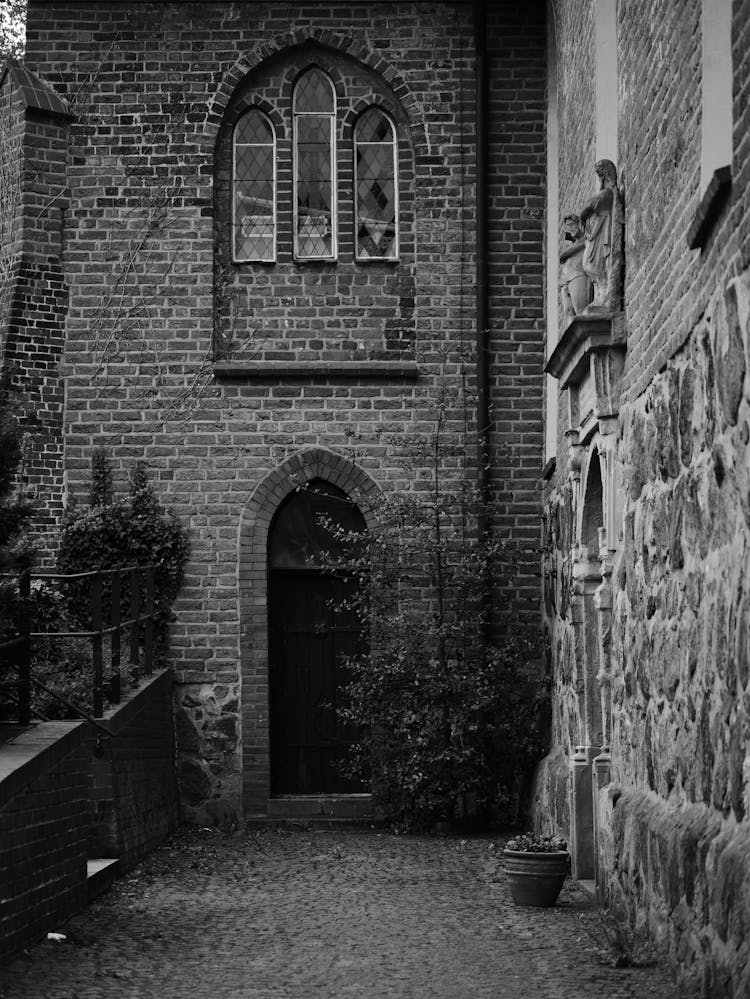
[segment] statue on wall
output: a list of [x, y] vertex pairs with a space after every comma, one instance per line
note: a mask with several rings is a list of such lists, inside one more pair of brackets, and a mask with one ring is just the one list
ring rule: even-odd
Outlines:
[[622, 287], [621, 273], [622, 269], [622, 204], [618, 187], [616, 166], [609, 160], [599, 160], [594, 167], [600, 183], [600, 188], [596, 195], [587, 203], [580, 213], [585, 245], [582, 260], [582, 268], [591, 280], [593, 291], [593, 298], [586, 311], [615, 311], [621, 307]]
[[560, 254], [561, 274], [560, 285], [563, 316], [563, 329], [567, 326], [575, 316], [581, 313], [591, 301], [591, 282], [582, 265], [585, 248], [585, 241], [579, 215], [570, 213], [564, 217], [564, 240], [568, 244]]

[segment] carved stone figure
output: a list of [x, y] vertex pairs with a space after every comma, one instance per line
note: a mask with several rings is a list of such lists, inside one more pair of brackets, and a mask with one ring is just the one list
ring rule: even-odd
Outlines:
[[619, 192], [617, 186], [617, 173], [614, 164], [608, 160], [599, 160], [594, 167], [600, 182], [600, 190], [586, 205], [581, 212], [580, 219], [584, 229], [585, 247], [582, 260], [582, 268], [592, 281], [593, 297], [589, 311], [614, 311], [618, 306], [616, 301], [621, 295], [619, 274], [621, 265], [619, 246], [622, 231]]
[[591, 281], [583, 269], [582, 263], [585, 247], [584, 235], [578, 214], [567, 214], [564, 219], [564, 238], [567, 245], [560, 254], [561, 274], [560, 285], [563, 316], [563, 328], [567, 326], [573, 318], [584, 310], [591, 300]]

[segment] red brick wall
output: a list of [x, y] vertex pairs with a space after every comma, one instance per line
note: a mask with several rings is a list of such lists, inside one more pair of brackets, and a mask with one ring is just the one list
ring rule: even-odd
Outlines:
[[179, 814], [175, 768], [174, 728], [172, 712], [172, 679], [170, 671], [164, 670], [137, 690], [126, 694], [122, 704], [108, 712], [104, 722], [112, 733], [112, 739], [96, 734], [92, 739], [100, 748], [92, 756], [90, 769], [91, 777], [92, 821], [89, 838], [91, 856], [116, 858], [120, 860], [120, 870], [128, 870], [176, 828]]
[[543, 282], [543, 246], [545, 191], [545, 91], [546, 57], [545, 11], [544, 4], [488, 8], [489, 57], [489, 162], [490, 184], [489, 233], [491, 434], [492, 463], [489, 482], [498, 501], [497, 531], [524, 550], [524, 555], [510, 557], [514, 565], [501, 586], [496, 602], [505, 609], [505, 620], [518, 613], [536, 625], [540, 607], [539, 569], [541, 477], [543, 458], [542, 394], [544, 289]]
[[750, 264], [750, 0], [735, 0], [735, 8], [733, 26], [734, 104], [734, 159], [732, 172], [735, 195], [727, 223], [728, 227], [736, 231], [736, 241], [739, 253], [738, 270], [745, 270]]
[[0, 92], [0, 208], [0, 308], [0, 366], [3, 362], [8, 316], [12, 291], [14, 284], [14, 270], [20, 250], [21, 185], [22, 153], [24, 118], [23, 108], [17, 98], [10, 75], [6, 73]]
[[[237, 523], [255, 488], [279, 463], [306, 447], [322, 445], [349, 457], [387, 493], [422, 487], [427, 469], [408, 441], [429, 432], [441, 379], [474, 390], [474, 72], [471, 6], [447, 4], [316, 5], [303, 9], [275, 4], [102, 4], [32, 1], [29, 14], [28, 60], [75, 104], [80, 117], [71, 129], [69, 172], [71, 203], [65, 227], [65, 271], [71, 290], [67, 335], [66, 468], [71, 492], [84, 495], [92, 444], [107, 444], [122, 479], [134, 460], [146, 458], [166, 500], [191, 530], [193, 549], [173, 631], [174, 660], [197, 727], [214, 717], [226, 729], [238, 722], [239, 642], [243, 618], [265, 601], [265, 587], [237, 589]], [[254, 378], [212, 379], [212, 350], [225, 331], [224, 304], [215, 293], [221, 264], [222, 188], [227, 180], [221, 128], [225, 108], [243, 79], [272, 97], [275, 71], [286, 81], [304, 53], [331, 69], [341, 93], [341, 137], [348, 115], [373, 93], [392, 106], [402, 145], [402, 261], [355, 265], [345, 238], [338, 265], [291, 263], [285, 242], [278, 265], [248, 265], [229, 274], [237, 356], [257, 363]], [[498, 526], [532, 548], [512, 566], [516, 579], [497, 603], [504, 616], [538, 605], [538, 474], [542, 463], [541, 386], [544, 29], [543, 4], [501, 2], [489, 6], [492, 121], [491, 221], [493, 461], [501, 508]], [[368, 375], [329, 377], [319, 368], [332, 357], [369, 360], [413, 355], [418, 378], [394, 380]], [[218, 796], [237, 788], [238, 727], [231, 739], [217, 726], [216, 739], [223, 777], [204, 768], [194, 787], [205, 778]], [[450, 425], [469, 439], [458, 451], [474, 469], [474, 415], [451, 403]], [[297, 379], [256, 371], [264, 356], [309, 365]], [[446, 482], [458, 477], [460, 461], [446, 461]]]
[[[347, 54], [322, 49], [315, 55], [335, 85], [337, 113], [338, 262], [293, 262], [291, 209], [292, 199], [292, 95], [294, 81], [311, 61], [310, 49], [304, 48], [281, 54], [250, 73], [234, 93], [218, 134], [214, 193], [215, 275], [215, 333], [218, 353], [223, 356], [249, 356], [256, 360], [319, 360], [413, 358], [415, 346], [415, 147], [424, 159], [424, 126], [410, 121], [395, 92], [380, 75]], [[233, 264], [231, 244], [232, 193], [231, 189], [232, 129], [244, 107], [261, 105], [275, 126], [277, 142], [279, 216], [276, 265]], [[362, 109], [374, 103], [386, 111], [396, 124], [398, 141], [400, 239], [398, 264], [373, 260], [364, 265], [354, 261], [353, 164], [353, 122]]]
[[706, 303], [706, 261], [704, 255], [688, 250], [685, 238], [699, 199], [701, 146], [700, 129], [700, 2], [682, 3], [672, 0], [664, 5], [658, 20], [651, 15], [651, 5], [644, 0], [619, 5], [620, 137], [621, 174], [626, 198], [626, 296], [628, 320], [628, 355], [624, 389], [628, 396], [640, 394], [691, 328]]
[[85, 905], [87, 841], [89, 822], [88, 765], [90, 749], [85, 739], [87, 725], [58, 726], [69, 730], [44, 757], [32, 757], [26, 765], [0, 783], [0, 879], [3, 901], [0, 911], [0, 955], [9, 953], [36, 936], [58, 928], [60, 922]]
[[0, 367], [17, 389], [23, 413], [23, 423], [31, 438], [23, 473], [36, 504], [32, 527], [41, 534], [40, 547], [54, 548], [54, 534], [63, 509], [63, 449], [62, 432], [64, 389], [60, 374], [67, 303], [67, 288], [62, 269], [62, 241], [64, 212], [67, 205], [66, 178], [67, 142], [67, 121], [24, 107], [10, 75], [5, 79], [0, 136], [7, 132], [12, 138], [10, 145], [3, 144], [0, 187], [0, 210], [5, 218], [0, 230]]
[[559, 148], [559, 168], [560, 220], [550, 220], [552, 232], [562, 233], [562, 219], [569, 211], [578, 212], [590, 197], [595, 187], [594, 167], [595, 157], [595, 96], [594, 19], [593, 4], [588, 0], [555, 3], [558, 82]]

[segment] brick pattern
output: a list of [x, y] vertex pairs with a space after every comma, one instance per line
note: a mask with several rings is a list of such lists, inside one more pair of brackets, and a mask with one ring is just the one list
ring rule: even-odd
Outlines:
[[[67, 120], [61, 116], [62, 103], [58, 100], [52, 110], [27, 106], [25, 87], [17, 86], [11, 72], [3, 83], [1, 134], [12, 139], [1, 151], [0, 209], [5, 219], [0, 227], [0, 367], [19, 391], [23, 409], [23, 421], [30, 436], [29, 453], [23, 469], [25, 483], [38, 502], [32, 525], [40, 535], [40, 546], [50, 548], [61, 515], [63, 498], [63, 452], [62, 429], [64, 391], [59, 370], [63, 347], [68, 294], [61, 263], [63, 216], [66, 205]], [[45, 92], [44, 105], [53, 103], [54, 94]]]
[[[544, 317], [543, 254], [545, 192], [545, 84], [546, 62], [544, 6], [534, 4], [521, 8], [515, 5], [489, 7], [487, 24], [490, 39], [503, 39], [502, 47], [493, 43], [489, 55], [489, 152], [490, 174], [489, 243], [490, 325], [488, 340], [490, 355], [492, 465], [489, 484], [497, 501], [496, 530], [519, 547], [512, 570], [496, 589], [495, 600], [505, 621], [516, 614], [537, 626], [540, 605], [539, 556], [540, 473], [543, 450], [543, 382], [540, 376], [544, 362]], [[517, 79], [524, 78], [523, 88], [517, 89]]]
[[732, 177], [735, 194], [726, 228], [736, 231], [736, 241], [739, 257], [737, 271], [741, 272], [750, 267], [750, 0], [735, 0], [735, 10], [733, 22], [732, 49], [734, 72], [733, 98], [734, 102], [734, 158], [732, 166]]
[[[384, 4], [291, 8], [278, 4], [137, 4], [131, 7], [31, 0], [27, 60], [74, 104], [79, 118], [71, 128], [69, 170], [71, 200], [65, 228], [65, 273], [71, 289], [66, 346], [66, 468], [71, 494], [84, 496], [92, 444], [106, 444], [122, 480], [134, 459], [146, 459], [166, 501], [189, 527], [194, 545], [172, 635], [175, 662], [193, 718], [209, 704], [223, 748], [187, 780], [202, 795], [207, 771], [216, 795], [234, 793], [240, 733], [220, 734], [220, 723], [232, 729], [241, 644], [265, 601], [264, 581], [237, 593], [237, 534], [241, 512], [262, 480], [302, 450], [321, 446], [345, 458], [387, 494], [424, 486], [424, 459], [410, 453], [408, 438], [425, 436], [434, 422], [434, 399], [444, 380], [474, 395], [474, 75], [470, 5]], [[351, 225], [344, 217], [340, 263], [294, 265], [283, 239], [278, 264], [228, 267], [220, 222], [229, 188], [224, 148], [232, 113], [255, 94], [278, 115], [281, 141], [289, 142], [289, 86], [304, 58], [329, 69], [340, 97], [340, 183], [351, 177], [347, 129], [365, 101], [385, 102], [398, 124], [402, 179], [402, 260], [356, 266], [351, 259]], [[525, 547], [515, 587], [504, 590], [497, 603], [504, 616], [537, 601], [538, 481], [542, 444], [541, 411], [544, 5], [536, 0], [520, 10], [511, 2], [494, 5], [490, 25], [493, 106], [500, 118], [490, 139], [497, 162], [491, 180], [493, 252], [492, 348], [493, 460], [502, 507], [497, 529], [517, 532]], [[419, 374], [416, 384], [317, 374], [291, 383], [276, 372], [264, 382], [212, 381], [211, 360], [216, 343], [236, 357], [263, 355], [323, 362], [328, 352], [340, 357], [415, 357]], [[475, 465], [472, 408], [451, 401], [448, 424], [469, 441], [459, 449], [470, 471]], [[446, 461], [446, 477], [459, 476], [460, 460]]]
[[[594, 29], [594, 5], [587, 0], [572, 0], [568, 2], [554, 4], [559, 136], [558, 152], [559, 218], [548, 220], [547, 234], [562, 244], [564, 215], [572, 212], [577, 214], [595, 191], [595, 96], [594, 89], [595, 65], [593, 45]], [[558, 477], [567, 468], [568, 446], [565, 430], [567, 425], [564, 415], [567, 400], [565, 394], [559, 393], [560, 414], [556, 452]]]
[[12, 77], [7, 72], [0, 82], [0, 204], [2, 208], [0, 215], [0, 332], [0, 365], [4, 364], [5, 333], [11, 296], [14, 284], [13, 275], [20, 249], [21, 178], [22, 170], [22, 150], [24, 126], [24, 109], [16, 94]]
[[[215, 269], [215, 332], [218, 354], [250, 356], [259, 360], [313, 360], [384, 359], [414, 356], [415, 318], [415, 191], [413, 146], [419, 144], [423, 126], [412, 122], [384, 78], [345, 53], [297, 47], [273, 61], [263, 63], [245, 78], [224, 114], [217, 144], [214, 223], [216, 254]], [[335, 85], [337, 108], [337, 262], [295, 264], [292, 259], [292, 99], [294, 82], [313, 57]], [[278, 200], [277, 264], [273, 267], [233, 263], [230, 243], [232, 202], [231, 177], [232, 129], [241, 111], [257, 105], [269, 115], [277, 133]], [[384, 108], [396, 123], [398, 140], [400, 249], [398, 262], [355, 263], [352, 129], [358, 113], [374, 104]]]
[[247, 808], [259, 812], [264, 811], [269, 794], [270, 772], [268, 714], [268, 644], [267, 603], [262, 597], [267, 571], [267, 540], [273, 515], [283, 501], [293, 490], [316, 478], [322, 478], [346, 492], [359, 507], [370, 529], [375, 527], [372, 512], [380, 492], [375, 482], [352, 462], [324, 448], [314, 447], [301, 452], [280, 465], [258, 485], [243, 513], [240, 537], [240, 582], [243, 600], [249, 611], [243, 623], [242, 651], [243, 727], [243, 799]]
[[174, 758], [175, 751], [172, 712], [172, 678], [169, 670], [164, 672], [126, 697], [123, 704], [109, 712], [107, 720], [114, 737], [110, 739], [96, 735], [91, 742], [100, 746], [92, 756], [90, 767], [90, 788], [92, 803], [92, 819], [89, 841], [90, 856], [119, 858], [121, 871], [130, 869], [176, 828], [179, 813]]
[[596, 189], [596, 179], [594, 174], [595, 152], [595, 91], [594, 15], [593, 4], [587, 0], [569, 0], [555, 4], [558, 86], [559, 148], [559, 179], [560, 219], [550, 221], [550, 231], [562, 236], [562, 219], [570, 212], [578, 213]]
[[59, 923], [86, 904], [86, 853], [89, 816], [88, 781], [88, 745], [80, 743], [54, 766], [31, 781], [0, 808], [0, 883], [2, 887], [2, 906], [0, 910], [0, 955], [11, 953], [29, 939], [58, 927]]
[[658, 20], [650, 17], [650, 5], [646, 1], [619, 5], [618, 36], [629, 44], [620, 46], [621, 119], [621, 160], [626, 189], [626, 295], [628, 318], [629, 355], [625, 386], [627, 399], [639, 397], [668, 360], [682, 345], [704, 312], [713, 293], [716, 273], [741, 273], [748, 265], [748, 219], [747, 4], [735, 4], [733, 21], [734, 109], [734, 153], [731, 195], [702, 251], [689, 251], [685, 238], [700, 201], [701, 115], [700, 95], [701, 67], [700, 2], [667, 4]]
[[700, 82], [701, 78], [700, 1], [686, 5], [672, 0], [664, 6], [658, 19], [653, 19], [649, 2], [638, 0], [633, 4], [619, 5], [618, 37], [629, 42], [619, 46], [619, 69], [622, 99], [620, 109], [620, 157], [626, 200], [626, 291], [629, 349], [625, 379], [626, 396], [640, 395], [656, 373], [684, 339], [703, 310], [708, 296], [706, 277], [724, 240], [715, 235], [707, 254], [713, 258], [707, 270], [706, 254], [690, 252], [684, 240], [699, 200], [701, 144], [700, 129]]

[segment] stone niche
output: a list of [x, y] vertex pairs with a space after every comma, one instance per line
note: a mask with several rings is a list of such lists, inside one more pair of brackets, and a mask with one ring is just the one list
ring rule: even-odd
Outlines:
[[575, 675], [572, 681], [578, 705], [578, 728], [575, 750], [569, 762], [570, 832], [573, 873], [577, 878], [601, 880], [597, 798], [610, 779], [611, 701], [611, 575], [617, 549], [620, 502], [616, 448], [620, 389], [627, 342], [623, 300], [623, 207], [614, 164], [600, 160], [595, 167], [600, 190], [580, 211], [565, 216], [565, 245], [560, 255], [561, 306], [565, 329], [545, 368], [566, 391], [565, 433], [569, 444], [567, 486], [572, 495], [574, 525], [569, 550], [560, 553], [570, 566], [570, 595], [567, 618], [575, 636]]

